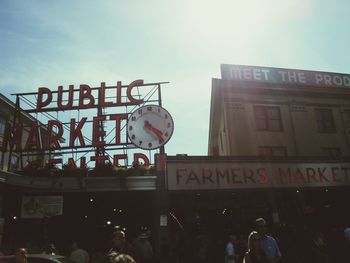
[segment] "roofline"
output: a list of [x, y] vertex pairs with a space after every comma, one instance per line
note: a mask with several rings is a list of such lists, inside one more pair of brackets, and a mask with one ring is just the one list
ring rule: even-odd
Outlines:
[[336, 74], [349, 75], [349, 71], [348, 73], [342, 72], [327, 71], [317, 70], [311, 70], [307, 69], [307, 70], [299, 68], [291, 68], [275, 67], [260, 65], [251, 65], [235, 64], [223, 63], [221, 64], [220, 65], [220, 69], [222, 69], [222, 67], [226, 67], [231, 66], [240, 67], [259, 68], [273, 69], [280, 70], [290, 70], [308, 72], [313, 72], [327, 74]]
[[211, 138], [213, 133], [212, 128], [213, 126], [214, 128], [214, 122], [218, 119], [216, 118], [217, 112], [218, 103], [215, 102], [219, 99], [220, 99], [217, 95], [218, 91], [218, 88], [216, 88], [216, 83], [222, 79], [212, 78], [211, 100], [210, 107], [209, 126], [208, 147], [208, 154], [209, 154]]
[[[8, 98], [1, 93], [0, 94], [0, 100], [1, 100], [6, 103], [7, 103], [9, 107], [14, 108], [12, 109], [16, 110], [16, 104], [13, 102]], [[20, 110], [21, 114], [27, 118], [28, 119], [32, 121], [38, 121], [44, 128], [45, 129], [46, 129], [43, 123], [42, 123], [36, 119], [31, 115], [27, 113], [22, 109], [20, 107]]]
[[[47, 130], [47, 127], [41, 122], [28, 113], [24, 111], [24, 110], [20, 108], [20, 112], [24, 117], [33, 122], [38, 122], [40, 126], [43, 130]], [[8, 98], [1, 93], [0, 94], [0, 100], [6, 103], [7, 103], [7, 105], [15, 111], [16, 109], [16, 104], [13, 102]], [[60, 142], [65, 142], [65, 139], [61, 137]]]

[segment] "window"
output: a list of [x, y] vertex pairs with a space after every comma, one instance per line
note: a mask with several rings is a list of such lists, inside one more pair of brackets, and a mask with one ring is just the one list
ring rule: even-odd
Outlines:
[[287, 156], [287, 152], [286, 147], [275, 147], [263, 146], [258, 148], [258, 154], [259, 156], [270, 157], [283, 157]]
[[5, 132], [5, 130], [6, 120], [1, 117], [0, 118], [0, 147], [2, 147], [3, 137], [3, 136]]
[[330, 109], [315, 109], [316, 119], [317, 126], [318, 132], [325, 133], [332, 133], [336, 132], [336, 131], [333, 118], [332, 110]]
[[332, 158], [337, 158], [341, 157], [341, 152], [340, 148], [323, 147], [322, 150], [325, 155]]
[[350, 110], [346, 110], [345, 113], [345, 117], [347, 132], [350, 133]]
[[282, 123], [281, 119], [280, 108], [279, 107], [259, 106], [254, 106], [254, 113], [255, 117], [256, 129], [262, 131], [282, 131]]
[[6, 120], [0, 117], [0, 135], [4, 135], [5, 131]]

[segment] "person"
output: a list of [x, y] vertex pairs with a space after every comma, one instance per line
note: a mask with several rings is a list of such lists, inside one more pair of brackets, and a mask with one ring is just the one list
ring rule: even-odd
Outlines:
[[253, 231], [249, 234], [248, 239], [248, 250], [245, 255], [243, 261], [243, 263], [268, 263], [270, 262], [262, 247], [262, 239], [261, 235], [257, 232]]
[[89, 255], [87, 251], [81, 248], [80, 247], [78, 243], [79, 242], [74, 241], [72, 244], [71, 249], [72, 247], [72, 251], [69, 257], [71, 260], [77, 263], [89, 263], [90, 260]]
[[350, 243], [350, 227], [346, 227], [344, 230], [344, 235], [346, 242]]
[[328, 245], [323, 234], [319, 231], [315, 231], [310, 234], [311, 243], [310, 246], [311, 259], [313, 262], [324, 263], [330, 262]]
[[267, 256], [269, 260], [269, 262], [273, 263], [277, 263], [281, 259], [282, 255], [275, 239], [267, 234], [267, 231], [266, 222], [264, 218], [259, 218], [255, 220], [256, 226], [256, 230], [260, 235], [262, 239], [261, 245], [263, 250]]
[[112, 244], [112, 248], [109, 250], [108, 254], [114, 252], [122, 254], [130, 254], [130, 246], [128, 242], [126, 240], [126, 235], [124, 231], [120, 230], [115, 230], [117, 231], [113, 232]]
[[343, 249], [342, 253], [344, 254], [343, 256], [346, 260], [350, 261], [350, 227], [346, 227], [344, 230], [344, 236], [345, 240], [343, 244]]
[[194, 262], [196, 262], [203, 263], [208, 262], [210, 249], [209, 248], [209, 244], [207, 238], [204, 234], [201, 234], [197, 236], [195, 240], [195, 245]]
[[145, 263], [152, 262], [153, 252], [152, 246], [148, 239], [148, 236], [146, 232], [143, 232], [136, 238], [132, 244], [132, 248], [135, 258], [136, 259], [138, 263]]
[[230, 235], [229, 238], [229, 240], [226, 246], [225, 253], [225, 263], [235, 263], [235, 262], [237, 258], [236, 249], [238, 249], [234, 246], [237, 244], [237, 237], [234, 235]]
[[14, 262], [17, 263], [27, 263], [27, 249], [25, 248], [18, 248], [15, 252]]

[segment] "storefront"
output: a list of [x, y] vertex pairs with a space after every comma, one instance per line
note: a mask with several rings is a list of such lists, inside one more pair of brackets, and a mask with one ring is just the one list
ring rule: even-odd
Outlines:
[[[208, 241], [207, 245], [212, 252], [207, 257], [218, 258], [223, 257], [223, 249], [229, 234], [236, 234], [244, 245], [249, 233], [255, 229], [254, 222], [256, 218], [262, 217], [267, 220], [270, 233], [277, 239], [284, 256], [285, 262], [304, 262], [310, 240], [310, 235], [316, 231], [322, 232], [332, 246], [343, 242], [343, 231], [350, 219], [350, 215], [343, 213], [347, 207], [346, 202], [350, 197], [349, 187], [350, 183], [349, 162], [323, 162], [319, 160], [283, 160], [268, 161], [256, 158], [244, 159], [223, 157], [167, 156], [167, 185], [170, 197], [170, 211], [179, 222], [178, 226], [172, 226], [173, 236], [178, 235], [185, 239], [192, 240], [183, 249], [184, 257], [195, 258], [201, 238]], [[330, 248], [335, 251], [339, 248]]]
[[[164, 146], [172, 136], [174, 124], [170, 114], [161, 105], [161, 85], [168, 82], [146, 83], [141, 80], [136, 80], [125, 86], [119, 80], [116, 86], [107, 86], [103, 81], [99, 87], [91, 87], [85, 84], [54, 89], [43, 87], [34, 92], [16, 94], [16, 102], [11, 105], [12, 114], [7, 117], [4, 132], [1, 136], [1, 152], [10, 157], [16, 155], [19, 159], [17, 168], [0, 170], [0, 233], [4, 246], [14, 249], [20, 246], [32, 248], [37, 252], [45, 243], [53, 242], [66, 253], [71, 241], [77, 239], [86, 247], [95, 253], [99, 251], [104, 252], [110, 247], [111, 235], [115, 229], [124, 229], [130, 242], [147, 228], [151, 233], [150, 237], [158, 258], [159, 250], [159, 210], [157, 191], [157, 174], [154, 167], [154, 155], [164, 151]], [[29, 119], [28, 123], [23, 121], [24, 115]]]
[[[71, 241], [78, 240], [86, 248], [93, 252], [105, 252], [111, 245], [111, 235], [117, 229], [123, 229], [127, 233], [127, 237], [130, 242], [139, 235], [144, 228], [149, 229], [152, 234], [151, 239], [154, 245], [153, 237], [155, 230], [155, 176], [149, 176], [139, 177], [135, 176], [127, 179], [127, 188], [120, 189], [120, 182], [119, 178], [86, 178], [85, 183], [91, 186], [84, 189], [72, 189], [75, 184], [66, 182], [77, 178], [63, 178], [57, 179], [57, 185], [63, 185], [60, 189], [44, 188], [37, 188], [24, 184], [20, 185], [18, 179], [15, 185], [12, 181], [0, 184], [0, 188], [3, 198], [2, 214], [5, 222], [3, 234], [3, 243], [6, 247], [13, 248], [21, 246], [27, 247], [37, 252], [47, 243], [55, 243], [62, 253], [67, 254]], [[52, 178], [41, 178], [41, 185], [46, 181], [52, 183]], [[69, 187], [65, 189], [65, 182]], [[89, 182], [90, 180], [99, 182]], [[35, 185], [37, 181], [33, 180]]]

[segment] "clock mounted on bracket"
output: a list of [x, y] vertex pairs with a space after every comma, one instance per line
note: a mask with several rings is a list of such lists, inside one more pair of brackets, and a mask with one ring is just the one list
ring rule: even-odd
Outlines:
[[139, 108], [132, 113], [128, 120], [127, 127], [128, 136], [130, 140], [133, 144], [139, 148], [146, 150], [150, 150], [158, 148], [162, 146], [168, 142], [172, 135], [174, 130], [174, 125], [173, 120], [171, 116], [168, 111], [161, 107], [157, 105], [147, 105]]

